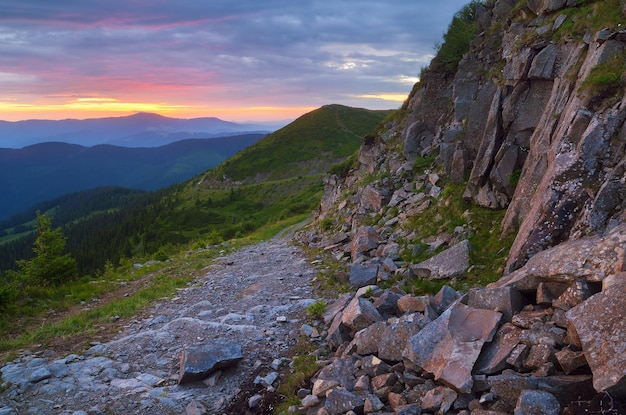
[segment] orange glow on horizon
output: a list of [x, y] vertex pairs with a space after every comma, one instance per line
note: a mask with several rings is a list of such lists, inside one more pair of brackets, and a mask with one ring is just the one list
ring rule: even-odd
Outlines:
[[164, 103], [136, 102], [124, 102], [113, 98], [95, 97], [79, 98], [61, 104], [24, 104], [0, 101], [0, 120], [9, 121], [18, 121], [32, 119], [48, 119], [52, 120], [97, 118], [125, 116], [140, 112], [148, 112], [170, 117], [183, 118], [216, 117], [227, 121], [244, 122], [282, 121], [296, 118], [317, 108], [315, 107], [285, 107], [263, 106], [241, 107], [208, 107], [189, 105], [176, 105]]

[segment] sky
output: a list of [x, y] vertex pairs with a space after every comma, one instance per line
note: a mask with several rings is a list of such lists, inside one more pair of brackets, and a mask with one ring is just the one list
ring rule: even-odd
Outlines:
[[427, 66], [434, 54], [434, 45], [441, 40], [453, 16], [469, 0], [79, 0], [0, 0], [0, 120], [87, 118], [127, 115], [141, 111], [183, 118], [213, 116], [236, 122], [253, 121], [291, 120], [322, 105], [337, 104], [373, 109], [398, 108], [407, 96], [422, 67]]

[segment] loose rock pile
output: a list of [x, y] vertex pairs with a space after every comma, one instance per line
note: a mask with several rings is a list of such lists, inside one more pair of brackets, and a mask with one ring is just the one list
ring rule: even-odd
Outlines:
[[330, 306], [323, 320], [329, 326], [324, 338], [333, 352], [321, 371], [312, 379], [310, 389], [301, 391], [303, 397], [301, 410], [308, 414], [383, 413], [406, 414], [469, 414], [473, 415], [522, 414], [559, 414], [572, 403], [589, 400], [601, 391], [605, 399], [604, 414], [619, 413], [616, 408], [626, 396], [626, 368], [623, 353], [626, 348], [626, 273], [622, 272], [626, 267], [626, 225], [620, 225], [605, 236], [596, 236], [562, 244], [534, 256], [526, 266], [489, 287], [472, 290], [464, 295], [445, 285], [435, 296], [412, 296], [397, 288], [382, 290], [365, 278], [350, 279], [356, 294], [342, 296]]

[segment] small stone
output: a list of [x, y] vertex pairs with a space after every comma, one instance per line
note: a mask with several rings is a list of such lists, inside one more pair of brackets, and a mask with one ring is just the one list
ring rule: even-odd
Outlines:
[[370, 301], [361, 297], [355, 297], [344, 310], [341, 319], [342, 323], [354, 331], [358, 331], [365, 328], [378, 321], [382, 321], [382, 317], [378, 311]]
[[313, 392], [310, 389], [302, 388], [300, 389], [299, 389], [297, 393], [297, 397], [300, 399], [302, 399], [308, 395], [309, 395]]
[[278, 358], [273, 360], [270, 366], [273, 370], [278, 370], [283, 363], [289, 362], [289, 359], [285, 358]]
[[273, 384], [278, 378], [279, 374], [276, 372], [269, 372], [265, 377], [257, 376], [254, 381], [254, 384], [260, 384], [266, 387], [271, 387]]
[[518, 344], [513, 350], [505, 361], [509, 364], [514, 367], [520, 369], [528, 353], [529, 349], [528, 345], [522, 344]]
[[532, 370], [540, 368], [545, 362], [549, 362], [553, 356], [553, 352], [550, 346], [546, 344], [536, 344], [531, 347], [527, 357], [524, 361], [523, 367]]
[[49, 367], [43, 366], [45, 367], [40, 367], [35, 370], [29, 375], [28, 380], [31, 382], [35, 383], [49, 378], [53, 375], [52, 374], [48, 368]]
[[369, 266], [371, 265], [365, 265], [353, 264], [350, 270], [350, 288], [356, 290], [362, 287], [373, 285], [377, 282], [377, 279], [379, 267], [378, 265]]
[[338, 387], [329, 392], [326, 398], [325, 407], [331, 415], [337, 415], [345, 413], [351, 410], [355, 410], [362, 411], [364, 405], [364, 401], [360, 396], [341, 387]]
[[470, 246], [468, 240], [464, 240], [429, 259], [421, 263], [411, 267], [414, 273], [420, 277], [431, 279], [448, 279], [458, 277], [464, 277], [469, 267], [469, 258]]
[[210, 412], [208, 412], [208, 408], [203, 404], [195, 400], [193, 400], [186, 406], [185, 411], [185, 415], [206, 415]]
[[368, 395], [365, 400], [364, 405], [364, 412], [369, 414], [370, 413], [376, 412], [381, 410], [384, 408], [384, 404], [377, 396], [373, 395]]
[[251, 396], [248, 400], [248, 405], [250, 409], [253, 409], [257, 407], [261, 402], [263, 398], [262, 395], [258, 394]]
[[433, 412], [445, 414], [452, 406], [457, 398], [457, 393], [451, 389], [443, 386], [439, 386], [426, 392], [421, 401], [422, 410], [429, 412]]
[[339, 382], [335, 380], [331, 380], [317, 379], [313, 385], [312, 394], [318, 396], [322, 396], [326, 395], [326, 392], [339, 385]]
[[396, 407], [394, 411], [395, 415], [420, 415], [421, 413], [421, 408], [419, 404], [415, 403], [411, 404], [403, 405], [402, 406]]
[[302, 399], [301, 403], [303, 407], [308, 408], [313, 407], [319, 404], [320, 400], [317, 396], [313, 395], [308, 395]]
[[581, 351], [575, 351], [568, 349], [564, 349], [555, 353], [555, 356], [559, 364], [563, 370], [565, 374], [570, 374], [580, 367], [585, 366], [587, 362], [583, 352]]
[[561, 412], [561, 407], [556, 397], [548, 392], [540, 390], [524, 390], [520, 395], [515, 408], [514, 415], [559, 415]]
[[398, 393], [392, 392], [390, 392], [387, 396], [388, 402], [392, 409], [394, 409], [402, 406], [407, 405], [407, 403], [406, 398], [402, 395]]
[[370, 387], [370, 379], [367, 375], [363, 375], [358, 378], [353, 389], [355, 391], [364, 391], [369, 392], [371, 388]]

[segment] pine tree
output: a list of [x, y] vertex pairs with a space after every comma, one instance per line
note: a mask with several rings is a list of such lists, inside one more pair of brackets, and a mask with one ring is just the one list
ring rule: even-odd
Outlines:
[[35, 257], [29, 260], [22, 260], [18, 261], [18, 265], [23, 273], [27, 281], [33, 284], [48, 286], [55, 286], [77, 277], [77, 265], [75, 259], [68, 253], [64, 254], [66, 243], [66, 239], [60, 228], [52, 230], [51, 223], [51, 219], [37, 211], [37, 228], [38, 236], [34, 243], [33, 250]]

